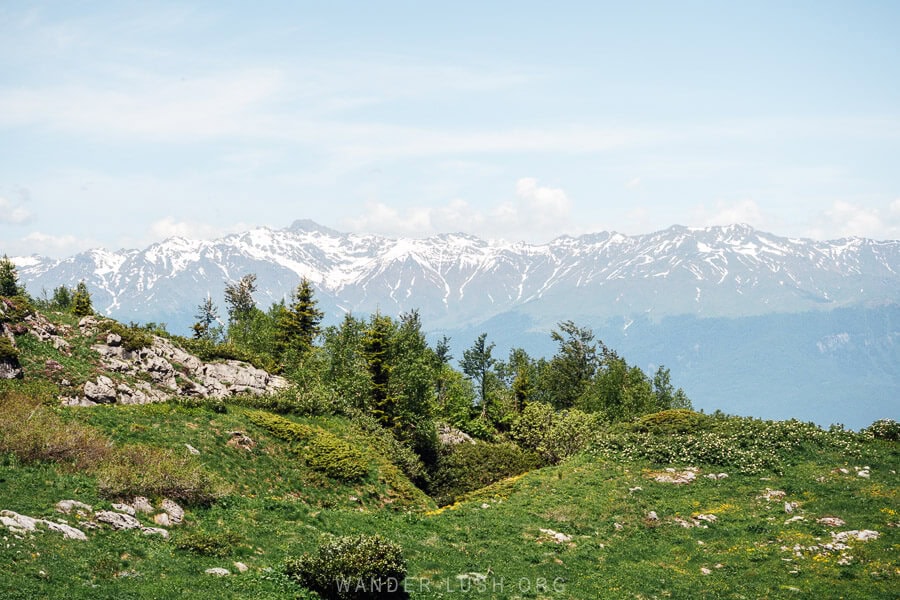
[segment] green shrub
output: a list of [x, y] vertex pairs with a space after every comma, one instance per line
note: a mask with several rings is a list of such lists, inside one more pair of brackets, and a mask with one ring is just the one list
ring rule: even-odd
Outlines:
[[90, 469], [104, 461], [113, 454], [112, 442], [94, 428], [75, 422], [66, 422], [52, 409], [41, 404], [41, 396], [31, 396], [15, 391], [0, 392], [0, 452], [12, 452], [24, 463], [47, 461], [68, 465], [76, 469]]
[[399, 440], [389, 431], [384, 428], [374, 417], [366, 414], [360, 414], [354, 417], [354, 424], [365, 434], [376, 449], [396, 466], [411, 480], [421, 480], [425, 475], [425, 468], [421, 459], [410, 447]]
[[111, 499], [137, 496], [164, 497], [187, 504], [202, 505], [210, 504], [222, 494], [220, 484], [194, 457], [179, 454], [169, 450], [139, 445], [120, 448], [111, 459], [102, 464], [98, 471], [98, 484], [100, 495]]
[[872, 439], [879, 439], [891, 441], [896, 441], [900, 440], [900, 423], [892, 419], [881, 419], [874, 422], [868, 427], [860, 432], [865, 436]]
[[20, 323], [24, 322], [25, 318], [33, 313], [33, 309], [28, 298], [24, 296], [0, 297], [0, 323]]
[[333, 538], [321, 544], [315, 555], [305, 554], [300, 557], [286, 560], [282, 569], [287, 575], [301, 585], [317, 592], [326, 599], [351, 600], [403, 597], [403, 583], [407, 570], [400, 546], [378, 536], [360, 535]]
[[538, 454], [548, 464], [555, 464], [586, 449], [597, 433], [600, 421], [598, 416], [575, 409], [558, 412], [548, 404], [535, 402], [527, 405], [518, 419], [514, 422], [509, 436], [524, 448]]
[[319, 427], [301, 424], [270, 413], [259, 411], [249, 411], [248, 418], [254, 423], [266, 429], [277, 437], [294, 444], [294, 450], [312, 468], [336, 479], [350, 481], [362, 478], [368, 473], [368, 464], [363, 453], [337, 436]]
[[436, 466], [430, 477], [429, 492], [439, 505], [450, 504], [468, 492], [478, 489], [510, 476], [514, 476], [541, 466], [541, 460], [536, 454], [529, 452], [510, 442], [492, 443], [478, 441], [474, 443], [461, 443], [445, 448], [440, 452]]
[[249, 363], [255, 367], [272, 373], [277, 372], [278, 366], [271, 358], [242, 348], [230, 342], [216, 343], [206, 339], [196, 339], [177, 336], [172, 336], [173, 341], [179, 346], [205, 362], [209, 362], [217, 360], [235, 360]]
[[19, 351], [7, 337], [0, 332], [0, 362], [5, 362], [13, 364], [15, 366], [20, 366], [18, 361]]
[[243, 538], [237, 534], [229, 531], [217, 532], [210, 532], [203, 530], [193, 530], [179, 535], [176, 542], [177, 548], [205, 556], [216, 557], [220, 558], [233, 555], [237, 547], [244, 542]]
[[125, 326], [115, 321], [110, 320], [104, 322], [102, 330], [104, 334], [113, 333], [120, 336], [122, 340], [122, 346], [125, 350], [133, 352], [150, 347], [153, 342], [153, 335], [148, 331], [136, 325]]
[[765, 472], [783, 473], [785, 464], [816, 456], [823, 450], [835, 450], [847, 457], [859, 458], [863, 455], [862, 436], [836, 425], [826, 431], [812, 423], [804, 423], [796, 420], [780, 421], [767, 421], [745, 417], [721, 416], [709, 416], [702, 424], [705, 430], [664, 435], [632, 431], [632, 424], [627, 431], [611, 428], [597, 436], [592, 446], [593, 451], [604, 456], [615, 456], [626, 459], [645, 458], [660, 464], [694, 464], [733, 468], [745, 474], [755, 474]]
[[642, 416], [631, 426], [633, 431], [658, 435], [666, 435], [680, 433], [690, 433], [707, 430], [712, 426], [712, 419], [707, 415], [686, 409], [670, 409]]

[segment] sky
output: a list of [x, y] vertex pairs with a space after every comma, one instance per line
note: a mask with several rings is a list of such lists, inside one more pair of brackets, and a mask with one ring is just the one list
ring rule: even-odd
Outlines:
[[174, 235], [208, 239], [257, 226], [282, 228], [306, 218], [340, 231], [421, 237], [450, 231], [534, 243], [592, 232], [648, 233], [676, 224], [700, 227], [741, 222], [776, 234], [829, 239], [849, 236], [900, 239], [900, 2], [613, 2], [595, 1], [315, 2], [25, 2], [0, 2], [0, 253], [62, 257], [93, 247], [140, 248]]

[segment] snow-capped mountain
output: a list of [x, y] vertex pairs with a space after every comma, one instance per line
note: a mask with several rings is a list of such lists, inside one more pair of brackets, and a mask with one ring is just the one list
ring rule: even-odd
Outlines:
[[304, 220], [282, 230], [262, 228], [209, 241], [172, 238], [142, 250], [91, 250], [59, 261], [35, 256], [14, 258], [21, 279], [32, 295], [86, 280], [96, 309], [124, 321], [163, 321], [173, 333], [187, 334], [198, 305], [209, 293], [222, 310], [223, 286], [249, 273], [257, 274], [257, 304], [264, 309], [292, 293], [303, 275], [312, 281], [328, 322], [337, 323], [347, 310], [361, 316], [379, 310], [388, 316], [418, 308], [427, 330], [451, 335], [456, 356], [482, 331], [496, 341], [498, 357], [510, 347], [522, 347], [534, 355], [550, 355], [556, 350], [547, 332], [563, 319], [593, 328], [600, 338], [641, 367], [670, 366], [676, 384], [685, 386], [696, 407], [773, 418], [794, 417], [861, 428], [880, 417], [900, 418], [900, 243], [857, 238], [826, 241], [786, 238], [739, 225], [705, 228], [674, 227], [642, 236], [603, 233], [561, 238], [542, 245], [483, 240], [460, 233], [422, 239], [400, 239], [341, 233]]
[[900, 300], [900, 242], [855, 238], [827, 241], [778, 237], [743, 225], [703, 228], [672, 227], [656, 233], [634, 236], [606, 232], [575, 237], [562, 237], [543, 245], [484, 240], [462, 234], [446, 234], [424, 239], [394, 239], [377, 236], [340, 233], [308, 221], [298, 221], [284, 230], [260, 228], [210, 241], [171, 238], [142, 250], [91, 250], [59, 261], [34, 256], [15, 259], [21, 279], [33, 295], [84, 279], [93, 295], [95, 308], [120, 319], [165, 321], [174, 330], [187, 329], [197, 305], [208, 293], [218, 300], [226, 283], [256, 272], [260, 289], [256, 299], [262, 308], [289, 295], [303, 275], [313, 282], [321, 305], [337, 319], [344, 311], [397, 313], [418, 308], [425, 322], [436, 328], [478, 323], [514, 309], [548, 322], [563, 318], [649, 315], [654, 318], [687, 313], [706, 317], [758, 315], [774, 312], [791, 312]]

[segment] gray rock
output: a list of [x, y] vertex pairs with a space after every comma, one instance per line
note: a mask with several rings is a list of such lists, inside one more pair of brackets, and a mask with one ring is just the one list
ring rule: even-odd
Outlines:
[[185, 446], [190, 454], [193, 455], [200, 455], [200, 451], [191, 445], [186, 443]]
[[115, 333], [111, 332], [106, 336], [106, 345], [112, 347], [116, 347], [121, 346], [122, 340], [121, 336]]
[[235, 562], [234, 565], [235, 569], [240, 573], [244, 573], [249, 570], [249, 567], [245, 564], [241, 562]]
[[183, 509], [175, 502], [169, 499], [163, 499], [161, 506], [162, 510], [167, 514], [172, 524], [179, 524], [183, 521], [185, 513]]
[[166, 530], [161, 528], [149, 527], [142, 527], [141, 531], [144, 536], [158, 535], [168, 540], [170, 533]]
[[165, 527], [169, 527], [173, 525], [170, 518], [167, 513], [158, 513], [153, 518], [155, 524]]
[[97, 521], [109, 525], [115, 530], [124, 530], [141, 528], [140, 522], [133, 516], [117, 512], [109, 511], [101, 511], [96, 513], [95, 517]]
[[0, 524], [4, 525], [12, 532], [16, 534], [21, 534], [38, 531], [37, 526], [42, 525], [55, 532], [62, 533], [65, 539], [70, 539], [83, 541], [87, 541], [87, 536], [83, 531], [65, 524], [42, 519], [37, 519], [16, 513], [12, 511], [4, 510], [0, 512]]
[[97, 378], [96, 383], [89, 381], [84, 384], [84, 394], [85, 398], [93, 402], [100, 403], [112, 403], [116, 402], [117, 396], [115, 384], [109, 377], [102, 375]]
[[131, 504], [137, 512], [148, 514], [152, 513], [154, 509], [148, 498], [139, 496], [132, 500]]
[[0, 361], [0, 379], [22, 379], [24, 376], [24, 372], [17, 358], [13, 357], [1, 360]]
[[228, 576], [232, 573], [226, 569], [219, 567], [207, 569], [205, 571], [206, 574], [220, 577], [224, 576]]
[[115, 511], [127, 514], [134, 517], [136, 511], [134, 507], [128, 504], [118, 503], [113, 503], [111, 506]]
[[78, 516], [86, 516], [93, 512], [92, 506], [75, 500], [61, 500], [55, 505], [55, 509], [59, 512], [65, 514], [71, 514], [74, 510]]

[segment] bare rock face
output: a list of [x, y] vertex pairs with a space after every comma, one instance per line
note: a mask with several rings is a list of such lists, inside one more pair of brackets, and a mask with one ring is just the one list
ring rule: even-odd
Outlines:
[[7, 358], [5, 359], [0, 359], [0, 379], [22, 379], [24, 376], [24, 372], [21, 365], [17, 359], [11, 358]]
[[109, 377], [101, 375], [97, 379], [96, 383], [89, 381], [85, 383], [84, 390], [84, 395], [87, 400], [97, 403], [114, 403], [117, 399], [116, 387], [114, 383]]
[[191, 396], [220, 398], [242, 393], [261, 395], [275, 392], [289, 385], [284, 378], [272, 375], [251, 365], [237, 361], [205, 363], [195, 356], [174, 345], [171, 341], [154, 335], [152, 346], [135, 351], [128, 351], [121, 344], [121, 337], [111, 333], [106, 338], [106, 343], [93, 345], [92, 349], [99, 354], [104, 367], [110, 371], [131, 376], [148, 375], [153, 384], [137, 384], [133, 387], [122, 383], [110, 390], [108, 385], [99, 390], [100, 380], [85, 387], [85, 398], [92, 402], [118, 402], [124, 404], [142, 404], [150, 402], [164, 401], [177, 394]]

